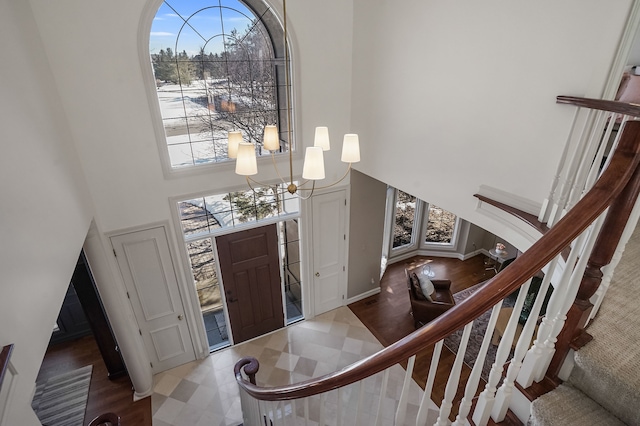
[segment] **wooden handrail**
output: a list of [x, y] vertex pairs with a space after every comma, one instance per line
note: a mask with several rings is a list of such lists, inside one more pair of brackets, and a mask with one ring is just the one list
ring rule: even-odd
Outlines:
[[14, 345], [10, 344], [3, 347], [0, 353], [0, 387], [2, 386], [5, 374], [9, 364], [9, 362]]
[[561, 104], [568, 104], [576, 106], [599, 110], [636, 117], [640, 117], [640, 104], [627, 103], [615, 101], [567, 96], [561, 95], [563, 96], [557, 96], [556, 101]]
[[296, 399], [318, 394], [351, 384], [384, 370], [399, 362], [408, 358], [424, 348], [434, 344], [478, 317], [518, 288], [546, 265], [586, 229], [594, 220], [600, 216], [625, 187], [640, 162], [640, 121], [631, 121], [626, 124], [624, 132], [609, 165], [593, 188], [553, 227], [539, 240], [520, 256], [507, 268], [490, 280], [472, 295], [433, 321], [397, 342], [366, 358], [340, 370], [320, 377], [293, 384], [274, 387], [261, 387], [247, 381], [241, 376], [240, 368], [236, 368], [236, 379], [240, 387], [253, 397], [260, 400], [273, 401]]

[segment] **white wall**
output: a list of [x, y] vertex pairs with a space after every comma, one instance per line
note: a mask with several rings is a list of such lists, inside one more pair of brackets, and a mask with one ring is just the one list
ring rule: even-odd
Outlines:
[[364, 139], [363, 160], [356, 168], [369, 175], [438, 205], [495, 233], [497, 224], [475, 212], [476, 201], [472, 196], [482, 184], [540, 203], [547, 194], [575, 109], [555, 104], [555, 97], [560, 94], [600, 97], [630, 5], [630, 0], [585, 0], [513, 2], [509, 0], [461, 1], [412, 0], [401, 3], [378, 0], [354, 0], [353, 128]]
[[[342, 134], [353, 131], [360, 134], [364, 160], [355, 167], [364, 173], [436, 204], [495, 233], [497, 224], [476, 213], [473, 195], [482, 183], [539, 202], [546, 195], [557, 160], [568, 131], [574, 110], [553, 104], [556, 94], [599, 96], [631, 0], [580, 0], [523, 2], [488, 0], [483, 2], [414, 0], [400, 4], [381, 0], [296, 0], [287, 4], [296, 67], [294, 71], [298, 137], [309, 146], [315, 125], [329, 125], [334, 148], [326, 158], [328, 182], [341, 175], [342, 167], [330, 166], [338, 160]], [[56, 233], [35, 249], [58, 261], [47, 266], [47, 278], [56, 280], [73, 269], [69, 261], [71, 247], [80, 247], [88, 226], [88, 209], [74, 155], [67, 142], [74, 141], [95, 210], [95, 220], [107, 248], [106, 232], [171, 219], [169, 197], [244, 187], [244, 181], [224, 166], [218, 171], [167, 179], [162, 173], [155, 132], [145, 79], [151, 77], [150, 66], [140, 59], [138, 47], [141, 22], [151, 23], [148, 13], [160, 0], [138, 1], [30, 0], [35, 24], [27, 5], [1, 3], [2, 44], [12, 66], [0, 84], [7, 87], [0, 103], [13, 114], [3, 114], [5, 141], [19, 141], [14, 155], [4, 156], [3, 186], [24, 179], [22, 186], [2, 190], [16, 200], [55, 200], [58, 204], [46, 203], [48, 214], [16, 212], [3, 215], [3, 228], [11, 225], [11, 251], [2, 261], [25, 267], [26, 242], [14, 224], [31, 223], [40, 231]], [[23, 142], [26, 136], [31, 144], [36, 144], [38, 175], [22, 176], [19, 161], [32, 155], [31, 146]], [[34, 356], [41, 359], [46, 324], [33, 322], [39, 344]], [[20, 282], [46, 269], [41, 269], [9, 273], [7, 282]], [[62, 279], [42, 295], [62, 300]], [[62, 110], [69, 118], [69, 129], [49, 118], [60, 116]], [[63, 234], [67, 236], [53, 254], [50, 244]], [[270, 179], [266, 162], [259, 178]], [[19, 302], [24, 290], [13, 289]], [[2, 209], [16, 209], [11, 203]]]
[[[247, 188], [244, 178], [234, 175], [231, 163], [214, 171], [166, 178], [162, 171], [153, 117], [156, 100], [148, 51], [140, 35], [148, 33], [152, 18], [162, 0], [137, 1], [115, 0], [106, 2], [30, 0], [31, 6], [63, 107], [70, 118], [70, 131], [77, 150], [95, 208], [95, 224], [104, 249], [110, 251], [107, 235], [113, 231], [167, 221], [173, 224], [170, 198], [205, 192], [217, 192]], [[335, 181], [345, 171], [344, 164], [339, 162], [342, 134], [350, 132], [351, 37], [352, 3], [338, 0], [323, 2], [292, 2], [287, 6], [294, 61], [295, 100], [299, 114], [296, 118], [297, 136], [304, 146], [312, 144], [315, 125], [329, 125], [333, 148], [326, 157], [327, 181]], [[108, 301], [123, 299], [124, 287], [115, 261], [111, 256], [101, 268], [100, 290], [108, 312], [124, 311]], [[276, 179], [268, 159], [261, 164], [260, 180]], [[131, 374], [133, 366], [130, 360], [139, 361], [145, 351], [135, 350], [135, 354], [124, 354]], [[178, 261], [176, 274], [183, 285], [192, 283]], [[116, 334], [124, 349], [126, 326]], [[137, 386], [136, 393], [145, 394], [147, 386]], [[134, 371], [132, 378], [145, 376], [145, 371]], [[300, 158], [294, 164], [296, 173], [301, 173]], [[182, 237], [175, 232], [170, 242], [180, 241]], [[288, 170], [288, 161], [284, 158], [282, 171]], [[275, 3], [276, 10], [280, 10], [281, 4]], [[95, 259], [89, 258], [93, 268]]]
[[35, 382], [51, 333], [82, 246], [91, 218], [92, 210], [86, 185], [71, 142], [72, 138], [28, 1], [0, 1], [0, 50], [3, 56], [0, 72], [0, 130], [3, 150], [0, 160], [0, 242], [0, 269], [2, 276], [0, 283], [0, 346], [15, 343], [12, 361], [19, 374], [6, 425], [40, 425], [30, 405]]
[[[231, 167], [222, 167], [221, 171], [168, 179], [163, 176], [153, 124], [138, 51], [138, 30], [146, 3], [121, 0], [105, 2], [32, 0], [34, 12], [65, 107], [73, 119], [72, 130], [96, 207], [96, 222], [103, 232], [170, 219], [169, 197], [233, 187], [246, 187], [244, 179], [231, 173]], [[342, 134], [349, 132], [350, 115], [351, 3], [338, 0], [325, 2], [290, 2], [287, 9], [297, 67], [295, 71], [296, 99], [301, 114], [297, 117], [298, 133], [305, 145], [311, 144], [315, 125], [329, 125], [334, 148], [325, 162], [328, 166], [339, 161]], [[327, 181], [340, 176], [344, 169], [341, 162], [337, 167], [327, 169]], [[271, 167], [268, 160], [262, 167], [258, 179], [274, 178], [275, 173], [267, 174]], [[146, 76], [151, 77], [150, 65], [146, 59]], [[159, 0], [151, 0], [148, 4], [159, 5]]]

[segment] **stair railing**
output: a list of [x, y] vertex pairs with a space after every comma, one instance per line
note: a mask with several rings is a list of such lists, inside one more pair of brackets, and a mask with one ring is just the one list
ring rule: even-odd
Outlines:
[[[584, 273], [601, 229], [607, 221], [607, 209], [622, 193], [629, 194], [628, 183], [634, 176], [640, 181], [637, 171], [640, 160], [640, 121], [628, 121], [614, 154], [608, 156], [605, 170], [586, 193], [582, 194], [572, 209], [559, 208], [565, 213], [545, 235], [512, 263], [469, 297], [430, 323], [377, 353], [335, 372], [295, 384], [267, 388], [257, 384], [258, 362], [252, 358], [243, 358], [235, 366], [236, 379], [239, 385], [245, 425], [332, 424], [409, 424], [424, 425], [428, 419], [434, 420], [435, 413], [430, 412], [432, 392], [438, 370], [450, 370], [435, 424], [449, 425], [456, 405], [458, 414], [454, 421], [456, 425], [464, 424], [470, 414], [475, 425], [486, 425], [490, 416], [497, 422], [505, 418], [516, 381], [526, 377], [536, 381], [552, 361], [555, 345], [576, 295], [580, 293]], [[419, 410], [409, 416], [406, 406], [417, 353], [432, 348], [431, 361]], [[481, 375], [504, 300], [518, 288], [519, 292], [496, 350], [491, 369], [485, 382]], [[464, 360], [469, 338], [478, 318], [489, 310], [491, 314], [473, 367], [467, 378], [463, 380]], [[390, 368], [401, 362], [408, 362], [400, 399], [396, 406], [389, 406], [386, 396]], [[544, 279], [528, 318], [523, 327], [518, 322], [532, 277], [540, 271], [544, 271]], [[452, 365], [439, 365], [443, 347], [443, 339], [463, 327], [458, 351]], [[545, 293], [549, 286], [555, 287], [546, 314], [539, 327], [537, 322]], [[465, 387], [460, 401], [457, 390], [464, 382]], [[570, 245], [571, 249], [566, 260], [561, 253]], [[508, 361], [509, 366], [500, 387], [504, 366]], [[583, 179], [587, 185], [592, 173], [590, 169]], [[529, 349], [537, 327], [538, 331], [533, 348]], [[368, 403], [374, 394], [378, 404]], [[476, 398], [476, 390], [484, 384], [482, 391]]]

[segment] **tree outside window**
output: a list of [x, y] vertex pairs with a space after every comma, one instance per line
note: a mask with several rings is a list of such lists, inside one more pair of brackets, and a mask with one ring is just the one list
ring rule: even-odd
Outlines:
[[417, 198], [405, 192], [398, 190], [395, 208], [395, 217], [393, 237], [393, 249], [411, 244], [413, 230], [415, 222], [415, 214]]
[[456, 220], [456, 215], [430, 203], [429, 208], [427, 229], [425, 238], [425, 242], [430, 243], [452, 243]]
[[[282, 28], [265, 28], [265, 22], [276, 22], [270, 9], [261, 14], [261, 19], [241, 1], [213, 2], [209, 5], [204, 1], [167, 0], [162, 3], [153, 22], [150, 35], [150, 53], [165, 134], [170, 165], [174, 169], [227, 161], [228, 131], [240, 129], [246, 142], [255, 143], [257, 155], [268, 155], [261, 149], [264, 125], [282, 125], [279, 121], [279, 110], [285, 111], [287, 106], [276, 94], [284, 60], [276, 58], [275, 51], [284, 42], [270, 37], [279, 35]], [[286, 151], [289, 145], [285, 132], [282, 133], [281, 150]], [[253, 0], [247, 0], [247, 4], [260, 3]]]

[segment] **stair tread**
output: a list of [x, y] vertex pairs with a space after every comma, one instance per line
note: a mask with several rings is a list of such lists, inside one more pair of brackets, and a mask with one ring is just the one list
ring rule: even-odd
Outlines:
[[535, 400], [532, 404], [531, 410], [532, 416], [529, 424], [533, 426], [570, 426], [574, 425], [578, 426], [592, 425], [625, 426], [625, 424], [620, 420], [579, 390], [568, 384], [562, 384], [555, 390], [546, 394]]
[[611, 284], [597, 316], [588, 329], [594, 339], [575, 354], [575, 366], [568, 380], [572, 385], [591, 397], [601, 405], [629, 424], [640, 424], [640, 414], [636, 409], [640, 404], [640, 346], [636, 344], [640, 339], [640, 327], [636, 324], [640, 319], [640, 306], [637, 302], [638, 277], [636, 264], [640, 253], [640, 226], [634, 233], [628, 243], [623, 256], [615, 271]]

